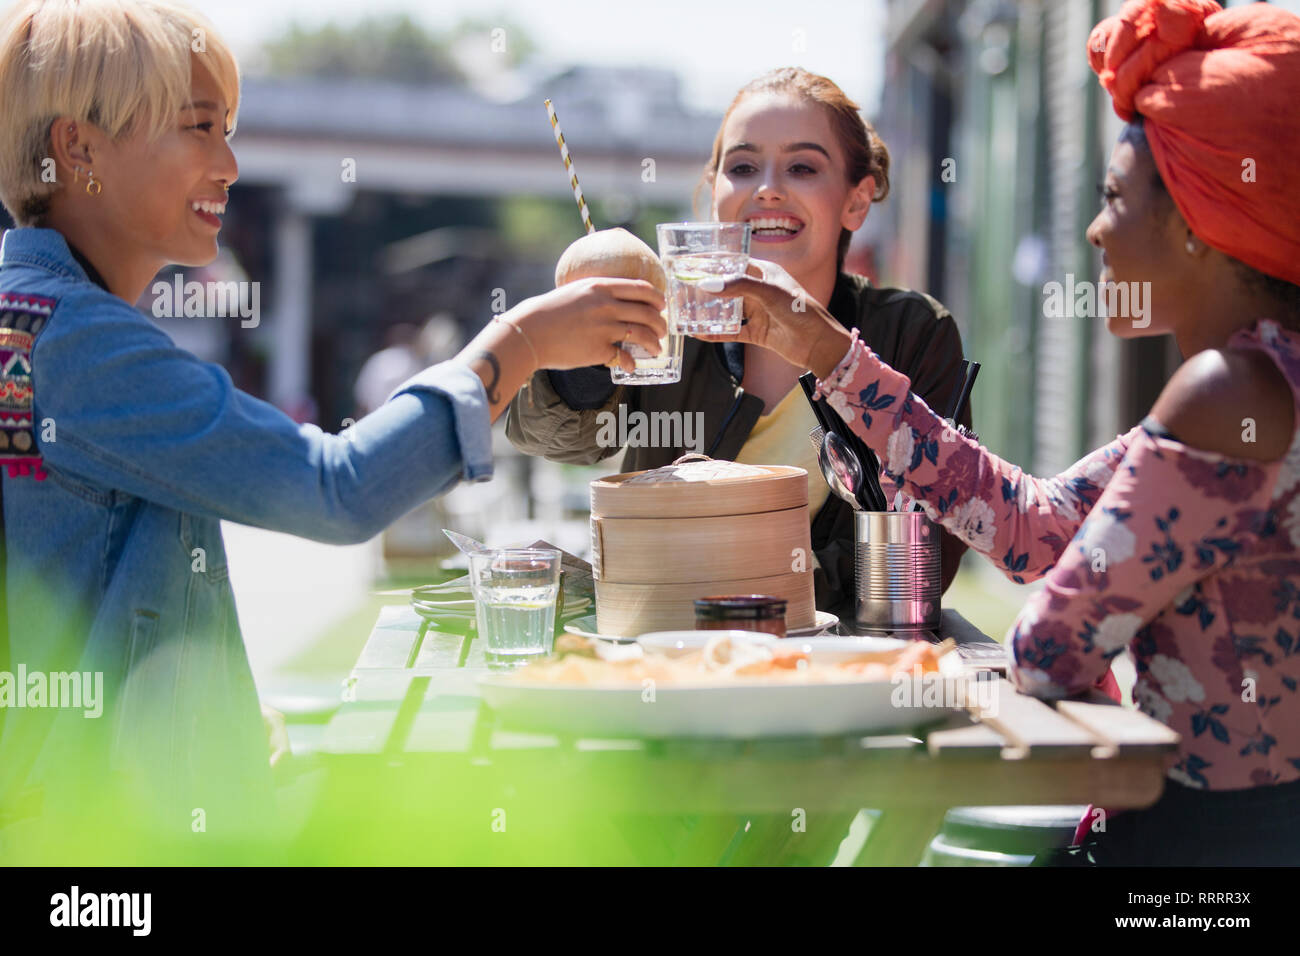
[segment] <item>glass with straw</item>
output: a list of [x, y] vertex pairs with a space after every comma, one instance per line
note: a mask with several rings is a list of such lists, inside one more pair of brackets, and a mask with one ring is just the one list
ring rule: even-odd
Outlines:
[[[587, 234], [569, 246], [557, 267], [556, 286], [579, 279], [597, 276], [650, 280], [666, 297], [668, 290], [659, 258], [651, 248], [635, 236], [623, 229], [595, 230], [568, 148], [552, 103], [548, 98], [544, 103]], [[620, 345], [634, 360], [634, 369], [626, 372], [617, 362], [610, 365], [612, 381], [617, 384], [648, 385], [680, 382], [684, 339], [682, 332], [669, 320], [667, 334], [660, 341], [660, 352], [654, 356], [640, 346], [630, 343]]]

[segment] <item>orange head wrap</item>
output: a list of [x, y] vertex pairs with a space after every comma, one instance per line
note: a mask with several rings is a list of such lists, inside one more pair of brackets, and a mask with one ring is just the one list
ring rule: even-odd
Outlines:
[[1193, 233], [1212, 247], [1266, 274], [1300, 285], [1300, 17], [1261, 3], [1225, 10], [1211, 0], [1129, 0], [1117, 15], [1104, 20], [1093, 29], [1088, 45], [1090, 61], [1119, 116], [1127, 122], [1141, 114], [1154, 161], [1169, 192]]

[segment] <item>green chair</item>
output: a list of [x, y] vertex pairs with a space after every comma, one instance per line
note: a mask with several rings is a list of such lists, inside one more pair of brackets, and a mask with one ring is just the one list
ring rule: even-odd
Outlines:
[[932, 840], [921, 866], [1028, 866], [1039, 853], [1067, 846], [1086, 810], [1086, 806], [995, 806], [991, 807], [957, 807], [947, 813], [941, 832]]

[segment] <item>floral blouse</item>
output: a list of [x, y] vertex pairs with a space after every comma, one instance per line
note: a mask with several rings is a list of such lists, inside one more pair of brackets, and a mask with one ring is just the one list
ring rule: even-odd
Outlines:
[[[1136, 660], [1135, 701], [1141, 710], [1177, 730], [1183, 741], [1169, 777], [1189, 786], [1223, 791], [1300, 780], [1300, 430], [1282, 461], [1266, 463], [1199, 451], [1163, 435], [1150, 419], [1051, 479], [1030, 476], [959, 434], [909, 390], [909, 379], [883, 364], [865, 344], [858, 341], [821, 387], [833, 408], [879, 453], [886, 492], [900, 491], [1019, 583], [1045, 577], [1045, 588], [1027, 601], [1008, 636], [1014, 682], [1026, 692], [1053, 698], [1093, 685], [1127, 646]], [[1269, 320], [1234, 334], [1230, 346], [1262, 350], [1274, 360], [1292, 386], [1300, 424], [1300, 338]]]

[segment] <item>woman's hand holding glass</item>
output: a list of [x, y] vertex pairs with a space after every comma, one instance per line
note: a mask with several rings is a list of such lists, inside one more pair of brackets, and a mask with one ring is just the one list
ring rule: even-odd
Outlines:
[[770, 261], [750, 259], [749, 275], [725, 279], [705, 279], [696, 284], [699, 290], [721, 296], [741, 297], [744, 302], [745, 324], [736, 336], [695, 336], [701, 340], [714, 342], [737, 341], [773, 350], [795, 365], [812, 370], [819, 378], [826, 378], [847, 354], [850, 343], [850, 333], [782, 267]]
[[519, 326], [535, 349], [538, 368], [569, 369], [601, 364], [615, 365], [631, 372], [635, 361], [622, 345], [637, 345], [656, 356], [660, 351], [660, 339], [667, 334], [667, 324], [661, 313], [665, 306], [664, 298], [648, 281], [593, 277], [576, 281], [525, 301], [502, 317]]
[[492, 421], [500, 415], [518, 391], [538, 369], [570, 369], [602, 364], [632, 371], [636, 361], [623, 346], [641, 346], [651, 355], [660, 354], [660, 339], [667, 334], [667, 322], [661, 314], [665, 304], [662, 294], [651, 284], [640, 280], [593, 278], [575, 281], [544, 294], [527, 299], [488, 324], [461, 354], [461, 358], [482, 380]]

